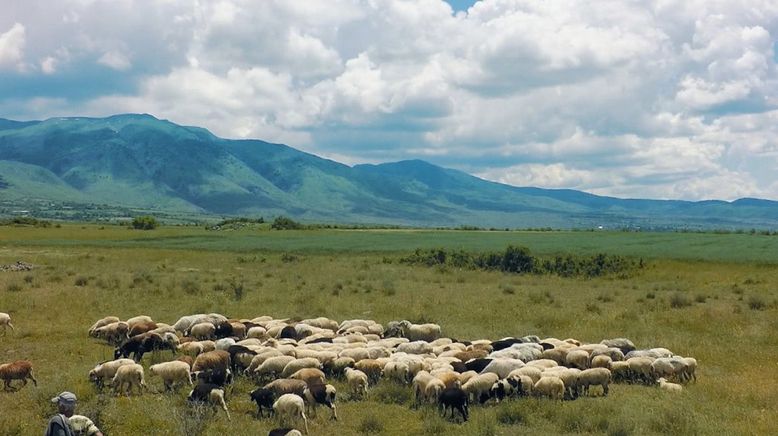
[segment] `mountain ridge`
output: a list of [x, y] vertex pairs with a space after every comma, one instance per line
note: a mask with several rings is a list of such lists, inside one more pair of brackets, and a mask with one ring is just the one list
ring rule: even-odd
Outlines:
[[346, 165], [289, 147], [256, 139], [223, 139], [200, 127], [179, 125], [147, 114], [120, 114], [103, 118], [81, 117], [60, 117], [39, 121], [14, 121], [0, 118], [0, 201], [12, 203], [30, 199], [96, 203], [128, 208], [147, 208], [184, 214], [215, 215], [289, 215], [302, 220], [349, 223], [365, 223], [422, 226], [541, 227], [571, 228], [587, 227], [710, 228], [717, 227], [748, 228], [778, 228], [778, 202], [764, 199], [742, 198], [730, 202], [719, 200], [690, 201], [682, 200], [624, 199], [573, 190], [513, 186], [485, 180], [463, 172], [416, 159], [376, 164]]

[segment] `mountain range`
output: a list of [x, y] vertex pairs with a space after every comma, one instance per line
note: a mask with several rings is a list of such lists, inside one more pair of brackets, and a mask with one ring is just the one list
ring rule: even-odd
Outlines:
[[0, 213], [10, 214], [27, 204], [44, 202], [52, 209], [101, 206], [98, 210], [117, 208], [128, 211], [147, 210], [184, 216], [290, 216], [304, 221], [421, 226], [533, 227], [576, 228], [585, 227], [626, 228], [778, 228], [778, 202], [758, 199], [740, 199], [732, 202], [623, 199], [601, 196], [573, 190], [518, 187], [483, 180], [466, 173], [417, 160], [371, 165], [348, 166], [282, 145], [256, 140], [232, 140], [220, 138], [203, 128], [183, 126], [148, 115], [126, 114], [102, 118], [73, 117], [24, 122], [0, 119]]

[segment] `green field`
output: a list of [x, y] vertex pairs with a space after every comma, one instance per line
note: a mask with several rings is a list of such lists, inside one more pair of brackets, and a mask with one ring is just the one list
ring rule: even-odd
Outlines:
[[[86, 330], [97, 319], [110, 314], [125, 319], [141, 313], [171, 324], [184, 314], [216, 311], [235, 318], [328, 316], [335, 319], [372, 318], [383, 323], [394, 319], [427, 320], [441, 324], [446, 335], [462, 339], [495, 338], [532, 334], [592, 342], [625, 335], [642, 348], [662, 346], [699, 360], [698, 381], [674, 397], [652, 387], [614, 384], [610, 395], [557, 403], [546, 400], [525, 399], [472, 407], [470, 422], [456, 425], [438, 417], [433, 407], [409, 408], [410, 389], [382, 381], [364, 401], [351, 401], [342, 382], [335, 382], [341, 393], [338, 422], [329, 421], [324, 410], [308, 423], [313, 435], [402, 434], [506, 435], [523, 434], [771, 434], [778, 425], [778, 384], [778, 239], [774, 236], [731, 234], [578, 232], [487, 232], [399, 230], [233, 231], [214, 232], [192, 227], [167, 227], [145, 233], [115, 226], [64, 225], [60, 228], [0, 227], [0, 265], [22, 260], [37, 266], [32, 272], [0, 272], [0, 311], [10, 313], [17, 331], [0, 337], [0, 363], [24, 358], [33, 361], [40, 386], [0, 395], [0, 435], [40, 435], [53, 409], [47, 400], [61, 390], [73, 390], [80, 398], [79, 412], [91, 416], [108, 435], [165, 434], [251, 435], [262, 434], [278, 424], [271, 419], [256, 420], [248, 394], [253, 384], [241, 378], [226, 399], [234, 419], [229, 423], [222, 414], [202, 421], [185, 403], [186, 388], [175, 395], [161, 393], [161, 380], [147, 376], [150, 392], [129, 399], [97, 394], [86, 378], [94, 364], [112, 357], [112, 349], [87, 338]], [[645, 258], [648, 266], [626, 278], [571, 279], [545, 275], [511, 275], [495, 272], [407, 266], [396, 260], [417, 248], [441, 247], [474, 251], [500, 251], [510, 244], [527, 246], [536, 254], [617, 254]], [[233, 284], [243, 285], [243, 298], [236, 298]], [[150, 355], [142, 361], [146, 367], [153, 361]], [[166, 351], [155, 358], [171, 359]]]

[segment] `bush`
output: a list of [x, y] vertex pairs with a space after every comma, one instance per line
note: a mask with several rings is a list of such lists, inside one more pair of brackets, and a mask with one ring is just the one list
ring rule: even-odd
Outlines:
[[131, 224], [132, 228], [140, 230], [152, 230], [158, 227], [158, 222], [154, 217], [146, 215], [147, 216], [139, 216], [134, 218]]
[[506, 425], [514, 425], [524, 423], [527, 419], [526, 414], [522, 408], [517, 404], [511, 403], [506, 406], [504, 406], [497, 411], [496, 416], [497, 421], [501, 424]]
[[379, 402], [386, 404], [404, 405], [411, 401], [411, 391], [404, 386], [396, 384], [390, 383], [380, 385], [373, 389], [371, 395]]
[[12, 282], [7, 285], [6, 290], [9, 292], [19, 292], [23, 289], [21, 285], [17, 283]]
[[295, 221], [290, 218], [284, 216], [280, 216], [275, 219], [271, 225], [271, 229], [278, 230], [296, 230], [303, 229], [303, 226], [299, 223]]
[[88, 278], [87, 278], [83, 276], [80, 276], [76, 278], [74, 282], [75, 286], [77, 286], [82, 287], [87, 285], [88, 283]]
[[187, 279], [181, 282], [181, 289], [187, 294], [191, 295], [199, 293], [200, 289], [198, 283], [193, 280]]
[[383, 423], [374, 415], [368, 415], [362, 419], [358, 427], [358, 431], [363, 434], [381, 433], [384, 429]]
[[671, 296], [670, 301], [670, 306], [673, 308], [681, 308], [691, 306], [691, 302], [688, 296], [680, 292], [677, 292]]
[[755, 295], [753, 295], [749, 297], [748, 304], [749, 308], [753, 310], [764, 310], [766, 306], [766, 304], [764, 300], [761, 296]]

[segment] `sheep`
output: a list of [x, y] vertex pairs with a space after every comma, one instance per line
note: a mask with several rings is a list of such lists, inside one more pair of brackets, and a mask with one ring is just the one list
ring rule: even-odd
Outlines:
[[651, 365], [651, 373], [653, 378], [657, 379], [661, 377], [670, 378], [675, 378], [676, 380], [683, 381], [687, 369], [687, 365], [682, 357], [664, 358], [659, 358], [653, 361]]
[[578, 376], [578, 385], [583, 389], [584, 393], [588, 396], [589, 386], [595, 385], [602, 386], [603, 390], [603, 396], [607, 396], [609, 391], [609, 383], [611, 380], [611, 371], [605, 368], [590, 368], [582, 371]]
[[455, 387], [461, 387], [460, 373], [448, 370], [447, 371], [436, 373], [432, 375], [440, 380], [441, 380], [446, 388]]
[[174, 343], [172, 343], [167, 339], [155, 333], [148, 332], [133, 336], [116, 348], [114, 355], [114, 359], [121, 357], [128, 357], [131, 353], [136, 362], [140, 361], [146, 352], [168, 349], [174, 352], [176, 348]]
[[574, 368], [559, 367], [557, 368], [553, 368], [543, 371], [542, 376], [557, 376], [562, 380], [565, 386], [565, 398], [570, 399], [574, 399], [578, 397], [578, 377], [581, 371], [580, 369]]
[[191, 356], [180, 356], [175, 360], [180, 361], [181, 361], [185, 363], [189, 366], [190, 370], [193, 365], [194, 361]]
[[606, 355], [610, 357], [612, 361], [624, 361], [625, 357], [624, 353], [618, 348], [613, 347], [609, 348], [592, 350], [591, 355], [592, 359], [597, 356], [602, 355]]
[[119, 344], [124, 340], [129, 338], [129, 326], [126, 322], [118, 321], [95, 329], [92, 333], [93, 337], [98, 339], [102, 339], [110, 344]]
[[686, 366], [686, 368], [682, 375], [686, 382], [693, 380], [696, 384], [696, 376], [697, 360], [694, 358], [688, 357], [686, 358], [682, 358]]
[[532, 393], [532, 389], [536, 381], [531, 377], [527, 375], [519, 374], [509, 375], [506, 380], [514, 389], [517, 394], [521, 396], [527, 396]]
[[241, 370], [247, 368], [250, 364], [257, 352], [243, 345], [231, 345], [226, 351], [230, 354], [231, 368], [235, 371]]
[[306, 368], [313, 368], [320, 369], [322, 366], [320, 362], [316, 359], [311, 357], [301, 358], [295, 359], [291, 361], [286, 364], [281, 372], [281, 376], [286, 378], [287, 377], [301, 369]]
[[468, 351], [460, 351], [453, 355], [453, 357], [459, 358], [462, 362], [466, 362], [472, 359], [478, 359], [485, 358], [489, 353], [484, 350], [472, 350]]
[[526, 363], [527, 366], [538, 367], [536, 368], [544, 369], [554, 367], [558, 365], [559, 364], [555, 361], [550, 359], [537, 359], [539, 360], [534, 360]]
[[203, 314], [197, 314], [191, 315], [183, 316], [172, 326], [177, 332], [184, 333], [193, 325], [195, 321], [206, 316]]
[[424, 341], [415, 341], [398, 345], [395, 352], [402, 352], [410, 354], [432, 354], [433, 348], [430, 344]]
[[472, 370], [480, 373], [482, 371], [490, 364], [493, 359], [487, 358], [483, 358], [481, 359], [475, 359], [468, 361], [465, 363], [467, 370]]
[[357, 362], [364, 360], [370, 359], [369, 351], [365, 348], [354, 348], [352, 349], [344, 349], [339, 353], [339, 357], [349, 357], [353, 358]]
[[105, 362], [97, 365], [91, 370], [88, 372], [89, 380], [94, 383], [97, 388], [102, 388], [106, 380], [112, 380], [115, 375], [117, 370], [120, 366], [133, 364], [136, 363], [133, 359], [128, 359], [124, 358]]
[[220, 369], [224, 371], [230, 368], [230, 356], [228, 352], [221, 350], [214, 350], [198, 355], [192, 366], [192, 372], [196, 372], [208, 369]]
[[422, 341], [431, 342], [441, 337], [441, 328], [439, 325], [430, 323], [424, 324], [413, 324], [406, 320], [399, 322], [399, 327], [402, 332], [402, 336], [409, 339], [411, 341]]
[[490, 389], [489, 393], [489, 397], [494, 399], [498, 403], [503, 399], [512, 395], [515, 391], [515, 386], [506, 379], [496, 381]]
[[205, 383], [203, 384], [199, 384], [191, 391], [187, 397], [188, 402], [197, 402], [201, 403], [208, 402], [215, 406], [220, 406], [225, 411], [228, 420], [232, 420], [224, 399], [224, 391], [221, 387], [211, 384]]
[[0, 324], [3, 328], [3, 335], [7, 334], [6, 333], [7, 328], [10, 327], [12, 332], [16, 331], [15, 330], [15, 329], [11, 322], [11, 318], [9, 314], [1, 312], [0, 313]]
[[151, 331], [157, 329], [158, 325], [153, 322], [138, 322], [132, 325], [128, 324], [130, 327], [129, 333], [128, 333], [130, 337]]
[[230, 347], [236, 344], [236, 340], [232, 338], [222, 338], [215, 341], [215, 349], [227, 351]]
[[474, 401], [478, 401], [481, 403], [485, 402], [488, 398], [489, 391], [494, 384], [499, 379], [498, 375], [490, 372], [490, 373], [479, 374], [478, 376], [472, 378], [465, 383], [462, 388]]
[[544, 375], [533, 387], [532, 391], [537, 396], [545, 396], [555, 400], [561, 400], [564, 398], [565, 386], [561, 378], [554, 376], [548, 376]]
[[273, 410], [279, 415], [282, 425], [287, 420], [295, 420], [300, 418], [303, 420], [304, 428], [304, 433], [308, 434], [307, 418], [305, 414], [305, 406], [303, 398], [295, 394], [284, 394], [273, 403]]
[[382, 375], [386, 378], [397, 382], [401, 384], [407, 384], [410, 380], [410, 371], [408, 363], [404, 361], [389, 361], [384, 367], [382, 371]]
[[[94, 333], [98, 328], [114, 323], [121, 321], [118, 317], [114, 316], [107, 316], [97, 321], [89, 328], [88, 333], [88, 337], [93, 337]], [[0, 313], [0, 324], [3, 324], [2, 320], [4, 314]]]
[[578, 349], [569, 351], [565, 357], [566, 366], [583, 370], [588, 368], [589, 364], [589, 353], [584, 350]]
[[434, 377], [426, 384], [424, 392], [424, 398], [430, 403], [436, 403], [441, 393], [446, 387], [444, 383], [439, 379]]
[[639, 380], [646, 384], [652, 384], [653, 380], [651, 374], [651, 365], [654, 359], [650, 357], [632, 357], [627, 359], [630, 370], [631, 379], [634, 381]]
[[630, 381], [631, 377], [630, 364], [626, 361], [616, 361], [610, 363], [610, 368], [612, 375], [612, 381], [615, 383], [623, 381]]
[[295, 429], [289, 428], [277, 428], [269, 431], [268, 436], [302, 436], [301, 432]]
[[368, 378], [366, 374], [359, 370], [347, 367], [345, 369], [345, 376], [348, 384], [351, 390], [351, 394], [355, 397], [362, 397], [363, 395], [367, 395], [368, 382]]
[[455, 409], [459, 411], [464, 421], [468, 421], [468, 394], [461, 388], [456, 387], [454, 388], [448, 388], [442, 391], [438, 399], [438, 403], [444, 417], [447, 409], [451, 409], [451, 417], [453, 418]]
[[536, 367], [527, 365], [523, 367], [516, 369], [510, 372], [506, 378], [510, 378], [514, 376], [528, 376], [533, 382], [533, 384], [541, 378], [542, 374], [542, 370]]
[[204, 383], [216, 385], [220, 387], [223, 387], [233, 382], [233, 376], [230, 369], [224, 369], [218, 368], [216, 369], [207, 369], [195, 372], [192, 373], [199, 383]]
[[135, 325], [147, 323], [152, 323], [154, 322], [151, 317], [144, 315], [141, 315], [130, 318], [126, 322], [131, 330]]
[[354, 368], [358, 369], [364, 372], [368, 377], [371, 384], [375, 384], [380, 378], [384, 365], [379, 362], [380, 361], [369, 359], [359, 360], [354, 364]]
[[683, 388], [682, 385], [674, 383], [667, 382], [665, 378], [661, 377], [658, 381], [660, 389], [661, 389], [668, 392], [681, 392]]
[[[18, 390], [27, 385], [27, 379], [31, 379], [33, 383], [37, 388], [37, 381], [34, 377], [32, 363], [27, 360], [21, 360], [10, 363], [0, 365], [0, 379], [2, 379], [4, 383], [4, 388], [6, 391], [13, 390]], [[22, 380], [22, 386], [16, 389], [13, 389], [10, 384], [12, 380]]]
[[194, 341], [196, 342], [188, 342], [180, 344], [177, 348], [178, 352], [187, 355], [195, 357], [204, 352], [204, 347], [202, 343]]
[[216, 339], [216, 326], [210, 323], [205, 322], [193, 325], [186, 333], [185, 335], [194, 337], [200, 340], [211, 340]]
[[125, 393], [124, 386], [127, 385], [126, 395], [130, 395], [134, 386], [138, 387], [139, 395], [143, 389], [147, 389], [144, 378], [144, 373], [143, 366], [134, 362], [133, 364], [125, 365], [120, 366], [117, 370], [112, 381], [114, 393], [118, 395]]
[[171, 361], [152, 365], [148, 368], [151, 374], [161, 377], [164, 383], [166, 390], [171, 390], [176, 383], [188, 383], [191, 387], [192, 381], [190, 371], [190, 366], [188, 363], [180, 361]]
[[269, 337], [267, 334], [267, 330], [264, 328], [260, 326], [255, 326], [250, 328], [249, 328], [246, 334], [246, 338], [250, 338], [265, 339]]
[[590, 362], [590, 368], [604, 368], [609, 369], [611, 368], [612, 360], [610, 356], [602, 354], [604, 355], [598, 355], [593, 357]]
[[324, 317], [317, 317], [319, 318], [301, 320], [301, 323], [323, 329], [327, 329], [334, 332], [338, 330], [339, 326], [337, 322], [331, 319]]
[[232, 335], [240, 339], [245, 338], [247, 333], [247, 329], [245, 325], [243, 323], [237, 322], [229, 322], [229, 323], [232, 328]]
[[259, 367], [257, 367], [254, 371], [253, 375], [259, 378], [270, 377], [276, 374], [281, 374], [287, 364], [295, 360], [295, 357], [291, 356], [277, 356], [266, 359]]
[[244, 374], [253, 374], [256, 369], [263, 363], [268, 359], [272, 357], [282, 356], [283, 354], [275, 348], [265, 348], [259, 352], [253, 357], [249, 366], [244, 370]]
[[434, 378], [429, 372], [425, 371], [421, 371], [415, 375], [412, 381], [412, 385], [414, 396], [414, 404], [417, 405], [424, 399], [426, 398], [426, 390], [427, 384], [431, 382]]
[[630, 352], [636, 349], [634, 343], [630, 340], [626, 338], [616, 338], [614, 339], [606, 339], [601, 341], [600, 344], [606, 345], [608, 347], [619, 348], [625, 355]]
[[68, 424], [70, 425], [71, 429], [75, 435], [93, 435], [98, 434], [99, 430], [92, 420], [86, 416], [80, 415], [72, 415], [66, 419], [68, 419]]
[[340, 376], [344, 374], [347, 368], [353, 368], [356, 362], [353, 358], [347, 357], [337, 357], [337, 358], [323, 365], [326, 372], [331, 375]]
[[315, 416], [317, 405], [322, 404], [331, 409], [332, 413], [331, 419], [338, 420], [335, 402], [337, 392], [335, 387], [329, 384], [312, 384], [305, 388], [303, 397], [308, 405], [313, 416]]
[[481, 374], [490, 373], [494, 373], [501, 379], [505, 378], [512, 371], [516, 369], [520, 368], [524, 366], [524, 361], [517, 359], [494, 359], [480, 372]]
[[302, 380], [309, 384], [324, 383], [325, 379], [325, 375], [322, 371], [317, 368], [302, 368], [289, 376], [290, 379]]

